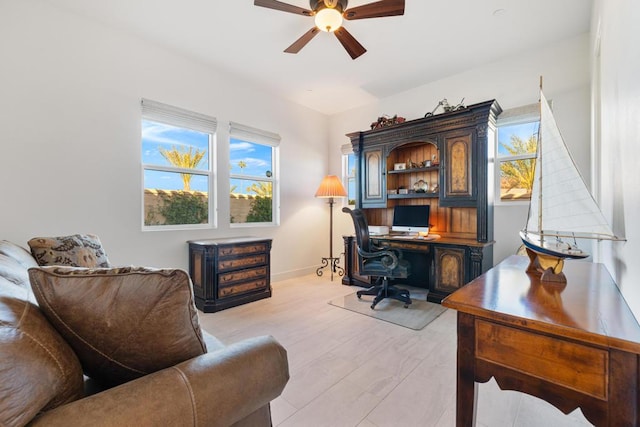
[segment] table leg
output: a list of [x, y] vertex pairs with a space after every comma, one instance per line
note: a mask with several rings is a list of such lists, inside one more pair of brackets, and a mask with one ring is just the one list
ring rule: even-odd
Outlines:
[[477, 385], [475, 381], [475, 337], [474, 316], [464, 313], [458, 312], [458, 329], [457, 334], [458, 338], [457, 359], [457, 384], [456, 407], [456, 427], [470, 427], [475, 426], [476, 409], [477, 399]]
[[638, 355], [611, 349], [610, 354], [609, 403], [608, 414], [609, 418], [608, 423], [609, 426], [638, 426], [640, 423], [640, 413], [638, 408], [640, 404], [639, 381], [639, 374], [638, 370], [639, 362]]

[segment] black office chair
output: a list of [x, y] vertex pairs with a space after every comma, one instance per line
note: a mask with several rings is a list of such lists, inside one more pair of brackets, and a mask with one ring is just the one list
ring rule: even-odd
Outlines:
[[400, 289], [388, 284], [388, 279], [403, 279], [408, 277], [410, 273], [410, 264], [402, 258], [402, 252], [393, 248], [381, 248], [372, 244], [370, 240], [367, 221], [363, 211], [359, 209], [352, 210], [346, 207], [341, 210], [350, 214], [354, 223], [358, 254], [359, 274], [377, 277], [376, 284], [368, 289], [356, 292], [358, 299], [363, 295], [376, 295], [370, 308], [373, 309], [383, 298], [391, 298], [403, 302], [406, 309], [411, 302], [409, 290]]

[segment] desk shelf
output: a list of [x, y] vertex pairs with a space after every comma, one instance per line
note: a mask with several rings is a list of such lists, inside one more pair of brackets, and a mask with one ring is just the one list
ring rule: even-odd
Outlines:
[[406, 174], [424, 172], [434, 171], [438, 171], [439, 169], [439, 165], [434, 165], [436, 166], [417, 168], [406, 169], [400, 170], [390, 170], [389, 169], [388, 174]]
[[430, 198], [438, 198], [440, 194], [431, 192], [420, 193], [417, 193], [413, 192], [415, 193], [401, 194], [388, 194], [387, 197], [389, 199], [409, 199]]

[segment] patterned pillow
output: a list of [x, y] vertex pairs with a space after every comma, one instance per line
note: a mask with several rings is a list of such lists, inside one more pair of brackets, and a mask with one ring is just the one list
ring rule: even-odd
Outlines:
[[88, 234], [83, 235], [77, 234], [76, 235], [57, 237], [39, 237], [29, 240], [28, 244], [35, 259], [40, 266], [61, 265], [76, 267], [81, 267], [94, 268], [98, 267], [107, 268], [111, 267], [106, 254], [99, 239], [96, 235]]
[[156, 269], [137, 267], [129, 267], [106, 269], [92, 269], [61, 267], [40, 267], [29, 269], [29, 275], [34, 293], [43, 313], [74, 350], [88, 376], [107, 386], [117, 385], [176, 364], [207, 352], [194, 303], [190, 278], [185, 271], [176, 269]]

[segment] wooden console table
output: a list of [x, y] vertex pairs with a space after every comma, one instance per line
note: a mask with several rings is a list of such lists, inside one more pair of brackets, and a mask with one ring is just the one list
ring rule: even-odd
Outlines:
[[528, 258], [521, 256], [512, 256], [445, 299], [442, 305], [458, 310], [457, 391], [456, 426], [474, 426], [478, 382], [486, 382], [493, 376], [500, 388], [523, 392], [545, 400], [566, 414], [579, 407], [587, 419], [597, 426], [640, 426], [640, 356], [640, 327], [612, 279], [602, 264], [573, 261], [565, 263], [566, 284], [540, 282], [539, 276], [525, 274]]

